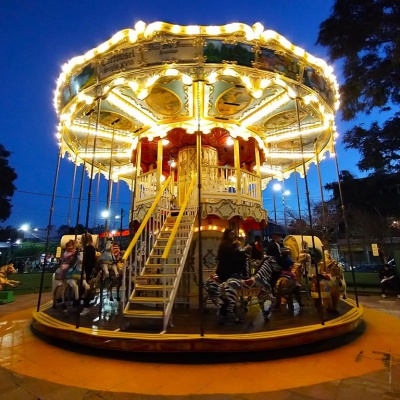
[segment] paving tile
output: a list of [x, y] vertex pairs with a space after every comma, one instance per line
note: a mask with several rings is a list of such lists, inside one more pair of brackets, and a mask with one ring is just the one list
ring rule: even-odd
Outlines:
[[20, 387], [16, 387], [16, 388], [1, 393], [1, 400], [38, 400], [38, 398]]
[[293, 389], [290, 391], [296, 394], [301, 394], [307, 396], [307, 398], [321, 400], [336, 400], [341, 381], [337, 380], [335, 381], [325, 382], [318, 384]]

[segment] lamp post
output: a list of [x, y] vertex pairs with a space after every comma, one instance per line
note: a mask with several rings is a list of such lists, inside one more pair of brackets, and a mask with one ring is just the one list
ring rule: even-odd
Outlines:
[[286, 197], [290, 195], [290, 191], [288, 190], [282, 190], [282, 199], [284, 211], [284, 220], [285, 230], [285, 234], [287, 234], [287, 218], [286, 214], [287, 212]]
[[277, 226], [277, 216], [276, 201], [276, 197], [275, 192], [279, 191], [283, 188], [282, 187], [279, 183], [277, 183], [273, 185], [273, 201], [274, 211], [274, 215], [275, 229]]
[[108, 220], [110, 216], [110, 212], [108, 209], [101, 212], [102, 219], [103, 218], [105, 221], [105, 226], [104, 230], [106, 234], [107, 233], [109, 228], [108, 225]]
[[283, 215], [285, 231], [285, 234], [287, 234], [287, 220], [286, 213], [287, 209], [286, 202], [286, 197], [290, 195], [290, 191], [289, 190], [285, 190], [283, 185], [277, 183], [273, 185], [274, 194], [273, 199], [274, 201], [275, 225], [277, 225], [276, 207], [275, 192], [276, 192], [280, 191], [281, 193], [282, 202], [283, 206]]

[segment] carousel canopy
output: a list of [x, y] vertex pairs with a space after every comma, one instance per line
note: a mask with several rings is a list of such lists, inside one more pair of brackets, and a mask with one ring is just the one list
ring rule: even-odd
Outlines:
[[240, 140], [241, 162], [254, 166], [255, 148], [260, 149], [261, 175], [265, 179], [288, 177], [295, 169], [303, 175], [303, 168], [332, 149], [336, 133], [334, 115], [338, 105], [338, 88], [332, 69], [324, 62], [291, 43], [274, 31], [266, 30], [258, 23], [252, 26], [236, 23], [220, 26], [182, 26], [161, 22], [148, 23], [138, 22], [133, 29], [122, 30], [94, 49], [72, 59], [62, 67], [55, 94], [54, 104], [60, 120], [58, 135], [62, 152], [67, 153], [74, 162], [92, 167], [115, 180], [121, 179], [131, 183], [134, 172], [133, 155], [139, 140], [143, 141], [141, 169], [146, 169], [157, 160], [157, 140], [164, 140], [164, 164], [175, 157], [178, 149], [195, 143], [195, 132], [202, 131], [202, 143], [217, 148], [220, 163], [227, 165], [232, 164], [233, 152], [229, 150], [228, 142], [234, 137]]

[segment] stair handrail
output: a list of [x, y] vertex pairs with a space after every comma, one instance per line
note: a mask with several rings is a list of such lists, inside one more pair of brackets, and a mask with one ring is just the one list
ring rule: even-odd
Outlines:
[[146, 214], [131, 242], [125, 252], [122, 258], [122, 262], [125, 263], [127, 259], [130, 255], [140, 236], [146, 226], [148, 221], [152, 215], [155, 209], [168, 186], [170, 182], [171, 177], [169, 176], [163, 184], [161, 188], [158, 192], [152, 205]]
[[[167, 258], [169, 257], [169, 253], [175, 238], [177, 232], [184, 214], [185, 214], [188, 204], [192, 197], [194, 187], [197, 180], [197, 177], [193, 174], [191, 182], [189, 186], [187, 194], [181, 207], [168, 241], [166, 245], [163, 253], [161, 257], [161, 264], [163, 267], [163, 307], [164, 311], [163, 320], [163, 331], [160, 333], [165, 333], [167, 328], [168, 323], [172, 310], [172, 301], [166, 304], [167, 297], [166, 292], [166, 269], [165, 267]], [[175, 285], [170, 294], [170, 301], [175, 297], [176, 289]], [[177, 276], [178, 280], [180, 278]]]
[[187, 194], [183, 203], [181, 207], [170, 236], [161, 258], [161, 260], [165, 261], [168, 257], [169, 255], [170, 249], [174, 240], [178, 229], [180, 225], [180, 223], [185, 212], [189, 201], [195, 184], [197, 179], [195, 175], [193, 175], [192, 178], [191, 182], [189, 186]]

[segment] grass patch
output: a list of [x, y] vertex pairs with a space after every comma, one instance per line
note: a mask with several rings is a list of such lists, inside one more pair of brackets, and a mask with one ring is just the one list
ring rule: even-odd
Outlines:
[[[42, 275], [39, 271], [35, 273], [20, 274], [8, 275], [8, 279], [13, 280], [19, 281], [22, 283], [13, 288], [7, 285], [4, 290], [14, 291], [14, 295], [29, 294], [39, 293], [40, 288], [41, 276]], [[48, 272], [44, 274], [43, 288], [42, 292], [51, 292], [51, 281], [53, 273]]]

